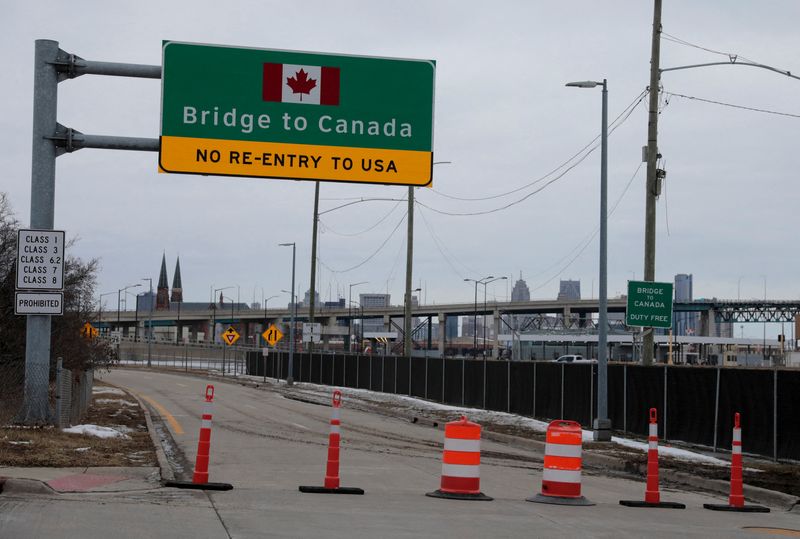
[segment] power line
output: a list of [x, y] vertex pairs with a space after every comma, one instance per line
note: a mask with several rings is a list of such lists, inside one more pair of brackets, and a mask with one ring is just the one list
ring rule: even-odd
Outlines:
[[[557, 176], [551, 179], [545, 184], [517, 200], [500, 207], [488, 210], [469, 212], [451, 212], [437, 209], [422, 202], [418, 199], [414, 200], [417, 204], [439, 214], [451, 216], [474, 216], [491, 214], [508, 209], [523, 202], [532, 196], [542, 191], [555, 182], [561, 179], [569, 172], [591, 155], [600, 145], [596, 145], [587, 152], [577, 161], [567, 168]], [[642, 102], [644, 94], [642, 94], [634, 107], [628, 109], [626, 114], [622, 120], [609, 130], [609, 136], [627, 120], [638, 105]]]
[[663, 39], [682, 45], [701, 50], [714, 54], [728, 57], [731, 62], [735, 62], [738, 58], [754, 63], [758, 63], [750, 59], [740, 55], [727, 52], [719, 51], [702, 46], [682, 39], [678, 37], [662, 31], [661, 35]]
[[320, 261], [321, 264], [333, 273], [346, 273], [362, 266], [376, 256], [389, 241], [400, 226], [405, 220], [409, 212], [405, 212], [395, 227], [375, 251], [362, 261], [352, 267], [340, 270], [336, 270]]
[[338, 232], [320, 220], [320, 224], [322, 225], [325, 232], [329, 232], [342, 237], [355, 237], [369, 232], [384, 222], [397, 208], [404, 200], [400, 200], [382, 217], [375, 223], [367, 228], [361, 231], [353, 233], [342, 233]]
[[[556, 263], [551, 265], [548, 269], [557, 265], [577, 249], [580, 250], [570, 259], [568, 263], [559, 269], [560, 270], [542, 284], [533, 288], [534, 291], [542, 288], [558, 277], [575, 262], [599, 234], [599, 225], [591, 234], [579, 242], [578, 244]], [[629, 180], [621, 194], [608, 212], [608, 217], [612, 216], [621, 202], [640, 170], [643, 163], [640, 162], [635, 171]], [[535, 275], [540, 275], [548, 270], [546, 269]]]
[[728, 103], [692, 96], [676, 93], [663, 91], [662, 93], [668, 96], [678, 97], [713, 104], [734, 108], [769, 114], [796, 118], [800, 118], [800, 114], [796, 114], [776, 111], [745, 106]]
[[[601, 135], [598, 135], [568, 159], [558, 166], [539, 178], [527, 184], [504, 193], [483, 197], [459, 197], [454, 195], [450, 195], [433, 189], [431, 191], [446, 198], [462, 201], [480, 201], [496, 199], [513, 194], [533, 186], [551, 176], [574, 160], [590, 147], [598, 141]], [[625, 116], [624, 121], [630, 114], [630, 110], [634, 109], [646, 96], [649, 90], [645, 89], [611, 122], [610, 126], [613, 126], [621, 117]]]
[[449, 251], [444, 246], [433, 227], [431, 227], [423, 211], [418, 208], [417, 211], [422, 218], [424, 224], [430, 235], [433, 240], [435, 246], [445, 261], [451, 269], [459, 278], [463, 279], [464, 275], [454, 266], [450, 259], [451, 258], [465, 269], [471, 274], [475, 274], [478, 272], [474, 272], [462, 262], [455, 257], [452, 253], [448, 256]]

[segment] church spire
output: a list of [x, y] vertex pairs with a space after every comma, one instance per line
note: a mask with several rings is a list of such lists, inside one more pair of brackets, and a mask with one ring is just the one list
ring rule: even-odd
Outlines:
[[156, 310], [169, 310], [169, 299], [168, 282], [166, 266], [165, 254], [163, 254], [157, 290], [156, 303]]
[[171, 298], [170, 298], [172, 302], [183, 302], [182, 293], [182, 289], [180, 269], [180, 262], [178, 256], [176, 263], [175, 271], [173, 278]]

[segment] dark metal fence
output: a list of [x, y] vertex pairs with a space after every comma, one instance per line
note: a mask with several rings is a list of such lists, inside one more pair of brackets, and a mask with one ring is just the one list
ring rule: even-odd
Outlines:
[[[800, 371], [787, 369], [764, 369], [610, 364], [608, 372], [609, 415], [615, 430], [646, 436], [648, 427], [648, 409], [654, 406], [659, 412], [659, 435], [663, 438], [703, 445], [712, 448], [730, 448], [734, 413], [741, 412], [744, 431], [743, 448], [745, 452], [778, 459], [800, 460], [800, 408], [797, 404], [800, 393]], [[413, 396], [447, 404], [507, 412], [543, 419], [570, 418], [589, 428], [596, 414], [597, 366], [593, 364], [569, 364], [550, 362], [517, 362], [427, 357], [363, 356], [348, 354], [321, 354], [295, 353], [293, 378], [298, 381], [357, 388]], [[288, 371], [288, 352], [247, 352], [247, 374], [285, 379]]]

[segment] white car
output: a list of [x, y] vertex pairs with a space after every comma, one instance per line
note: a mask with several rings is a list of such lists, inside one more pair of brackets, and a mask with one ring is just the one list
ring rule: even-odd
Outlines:
[[563, 355], [554, 360], [555, 362], [568, 363], [597, 363], [597, 359], [587, 359], [580, 355], [574, 354], [570, 354], [566, 355]]

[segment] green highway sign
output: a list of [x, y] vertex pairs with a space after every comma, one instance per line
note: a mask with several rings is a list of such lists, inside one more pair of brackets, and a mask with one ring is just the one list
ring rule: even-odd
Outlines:
[[426, 186], [432, 181], [435, 61], [336, 55], [173, 42], [164, 42], [163, 55], [160, 167], [164, 172]]
[[626, 315], [625, 323], [629, 326], [664, 328], [672, 328], [673, 289], [673, 283], [638, 281], [628, 281], [628, 289]]

